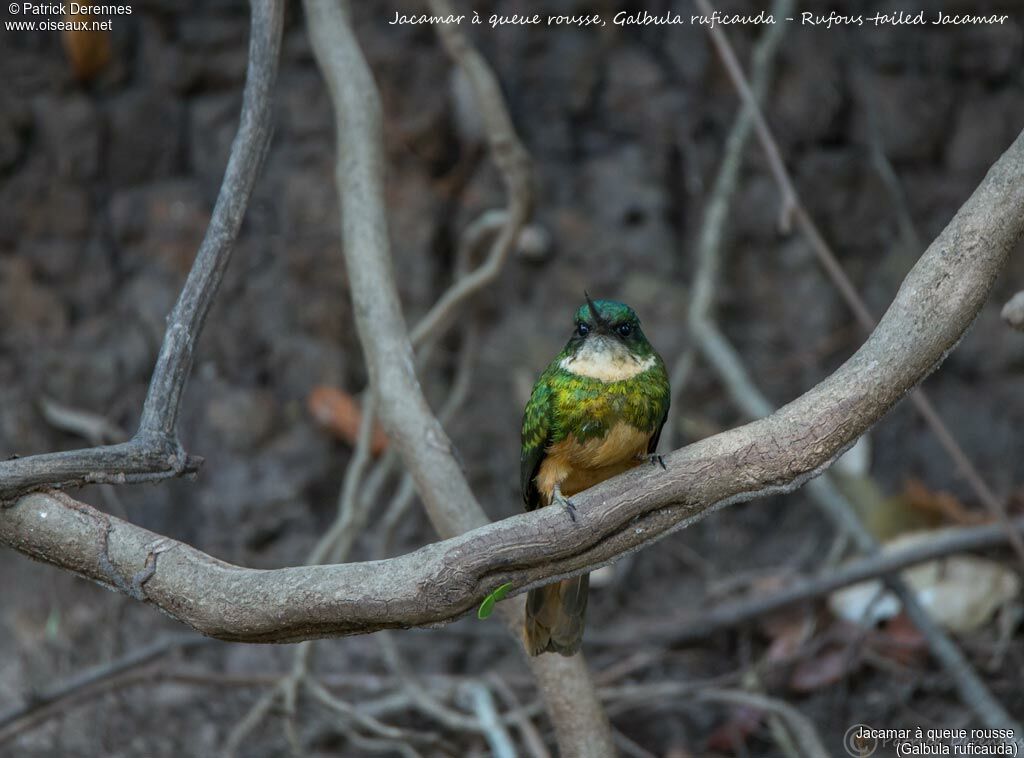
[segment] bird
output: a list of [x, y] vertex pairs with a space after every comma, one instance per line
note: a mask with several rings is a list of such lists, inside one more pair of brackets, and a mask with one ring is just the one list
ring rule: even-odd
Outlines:
[[[545, 369], [534, 386], [524, 412], [521, 436], [521, 488], [526, 511], [555, 504], [565, 507], [571, 520], [576, 521], [576, 509], [569, 497], [646, 461], [666, 466], [655, 450], [670, 407], [670, 384], [664, 362], [645, 336], [635, 311], [625, 303], [609, 300], [593, 300], [584, 292], [586, 301], [574, 314], [574, 330], [566, 346]], [[523, 639], [527, 652], [534, 656], [551, 651], [568, 657], [578, 652], [582, 643], [590, 577], [586, 574], [530, 590], [527, 595]]]

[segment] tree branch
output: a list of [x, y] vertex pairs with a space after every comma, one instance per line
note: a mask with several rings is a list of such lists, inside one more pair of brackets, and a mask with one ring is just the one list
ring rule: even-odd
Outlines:
[[[445, 431], [431, 411], [416, 376], [412, 346], [402, 315], [392, 270], [385, 215], [383, 135], [379, 92], [349, 24], [347, 4], [332, 0], [304, 0], [313, 52], [323, 73], [335, 112], [338, 153], [336, 180], [341, 200], [342, 245], [348, 271], [356, 324], [372, 385], [378, 395], [381, 421], [410, 474], [434, 528], [444, 538], [487, 526], [489, 520], [469, 487]], [[564, 753], [582, 750], [596, 758], [614, 755], [610, 729], [590, 680], [583, 655], [556, 661], [552, 655], [528, 660], [545, 698]], [[460, 281], [466, 283], [501, 257], [492, 252], [506, 245], [510, 248], [529, 209], [529, 188], [524, 152], [515, 136], [494, 78], [484, 60], [462, 39], [444, 38], [454, 57], [462, 62], [480, 101], [494, 156], [511, 192], [508, 220], [493, 247], [489, 262]], [[517, 638], [521, 623], [521, 601], [498, 610]], [[469, 610], [481, 597], [470, 590], [459, 613]], [[454, 555], [443, 558], [438, 570], [447, 573], [446, 561], [458, 560]], [[440, 328], [429, 323], [420, 333], [424, 337]], [[451, 312], [443, 297], [436, 312]], [[449, 293], [453, 299], [460, 290], [458, 283]]]
[[[713, 43], [734, 85], [754, 119], [754, 127], [774, 178], [783, 196], [782, 225], [787, 230], [794, 220], [803, 233], [827, 275], [837, 289], [865, 332], [871, 332], [876, 325], [876, 321], [803, 204], [786, 169], [778, 147], [724, 32], [719, 26], [708, 29]], [[1005, 528], [1020, 562], [1024, 567], [1024, 539], [1009, 527], [1009, 518], [1003, 504], [997, 497], [952, 434], [923, 390], [917, 389], [910, 400], [983, 505]], [[710, 14], [712, 10], [708, 0], [695, 0], [702, 13]]]
[[[770, 416], [701, 441], [666, 456], [667, 471], [641, 467], [577, 495], [578, 520], [574, 525], [557, 509], [540, 509], [482, 527], [387, 561], [257, 571], [230, 566], [182, 543], [167, 543], [144, 589], [148, 601], [208, 635], [243, 641], [287, 641], [445, 622], [465, 613], [499, 585], [510, 581], [518, 592], [553, 579], [583, 573], [693, 523], [722, 506], [796, 488], [821, 471], [941, 362], [973, 321], [1009, 253], [1024, 231], [1024, 138], [1021, 134], [911, 271], [884, 317], [864, 345], [829, 378]], [[102, 568], [101, 556], [106, 548], [111, 566], [127, 577], [144, 567], [160, 537], [144, 529], [103, 515], [59, 493], [28, 495], [0, 513], [0, 543], [109, 586], [114, 584]], [[434, 455], [430, 428], [408, 424], [402, 438]], [[101, 518], [110, 519], [105, 541], [100, 538]], [[409, 427], [418, 428], [423, 437], [408, 439]]]
[[[699, 616], [674, 617], [670, 619], [648, 618], [599, 633], [596, 642], [635, 639], [664, 644], [685, 644], [709, 637], [718, 631], [736, 626], [787, 607], [814, 599], [855, 583], [895, 574], [905, 568], [959, 553], [1007, 545], [1008, 538], [1001, 524], [988, 524], [984, 526], [939, 530], [926, 541], [889, 552], [872, 554], [849, 562], [819, 576], [799, 578], [780, 591], [725, 603], [702, 610]], [[1018, 517], [1011, 522], [1015, 531], [1024, 532], [1024, 517]]]
[[[784, 218], [795, 217], [829, 275], [857, 314], [865, 328], [872, 329], [875, 323], [833, 254], [800, 202], [779, 155], [777, 147], [725, 34], [719, 29], [712, 29], [710, 33], [718, 51], [744, 101], [744, 110], [753, 113], [755, 127], [784, 196]], [[951, 638], [930, 616], [909, 586], [899, 577], [890, 575], [883, 581], [899, 599], [908, 615], [926, 639], [930, 649], [955, 684], [963, 701], [988, 728], [1009, 730], [1019, 736], [1022, 728], [994, 697]], [[1005, 509], [992, 493], [922, 392], [911, 394], [912, 401], [987, 508], [995, 515], [1018, 556], [1024, 560], [1024, 542], [1010, 523]], [[701, 331], [694, 325], [702, 347], [730, 386], [735, 397], [752, 416], [765, 415], [771, 412], [771, 404], [750, 381], [735, 350], [713, 324]], [[864, 526], [829, 477], [824, 476], [809, 485], [810, 495], [863, 553], [878, 554], [879, 544]], [[949, 227], [930, 248], [925, 258], [949, 230]], [[699, 6], [707, 8], [708, 0], [697, 0]], [[979, 245], [989, 241], [979, 232]], [[913, 270], [904, 285], [913, 277]]]
[[[501, 230], [492, 244], [488, 256], [480, 266], [457, 281], [439, 300], [411, 333], [412, 346], [418, 346], [430, 335], [436, 337], [451, 321], [458, 304], [495, 280], [514, 247], [520, 232], [528, 219], [532, 203], [531, 175], [529, 158], [516, 133], [504, 103], [498, 81], [483, 57], [471, 44], [457, 25], [436, 23], [435, 28], [451, 58], [462, 68], [474, 92], [488, 139], [492, 157], [499, 170], [509, 196], [509, 206]], [[427, 0], [432, 12], [436, 16], [456, 15], [449, 0]]]
[[[387, 561], [260, 571], [231, 567], [179, 542], [159, 556], [156, 571], [144, 586], [147, 600], [206, 634], [232, 640], [284, 641], [445, 622], [466, 612], [501, 583], [511, 582], [518, 592], [556, 578], [584, 573], [698, 520], [722, 506], [797, 487], [821, 471], [939, 364], [974, 320], [1010, 252], [1024, 232], [1024, 136], [1022, 132], [911, 271], [890, 307], [864, 345], [830, 377], [770, 416], [701, 441], [666, 456], [667, 471], [641, 467], [577, 495], [578, 520], [574, 525], [556, 508], [518, 515]], [[0, 542], [110, 586], [112, 582], [101, 568], [97, 513], [58, 493], [28, 495], [0, 514]], [[408, 458], [428, 500], [432, 500], [434, 472], [420, 470], [440, 455], [447, 475], [456, 470], [442, 431], [413, 414], [403, 420], [387, 402], [380, 412], [403, 445], [415, 448]], [[111, 564], [127, 577], [145, 565], [158, 535], [110, 517], [106, 543]], [[409, 358], [408, 371], [389, 372], [381, 386], [415, 389], [417, 411], [425, 405], [411, 370], [411, 352], [392, 345], [395, 356]], [[374, 293], [376, 304], [389, 300], [371, 279], [354, 285], [354, 293]], [[476, 507], [465, 520], [477, 521], [482, 513], [469, 494], [451, 503]], [[371, 351], [378, 366], [391, 364], [379, 345]], [[372, 314], [378, 306], [361, 302], [356, 313]], [[466, 485], [459, 471], [456, 483], [444, 483], [443, 491]], [[349, 256], [366, 247], [349, 243]], [[452, 506], [434, 502], [435, 513]]]
[[271, 91], [275, 83], [283, 22], [283, 3], [279, 0], [252, 0], [251, 28], [248, 65], [240, 121], [211, 220], [188, 277], [171, 314], [143, 408], [139, 429], [131, 441], [115, 445], [29, 456], [0, 462], [0, 501], [5, 501], [34, 488], [96, 483], [146, 482], [195, 472], [203, 460], [186, 454], [177, 437], [176, 422], [183, 389], [191, 370], [193, 354], [208, 311], [228, 262], [254, 185], [270, 141], [272, 126]]

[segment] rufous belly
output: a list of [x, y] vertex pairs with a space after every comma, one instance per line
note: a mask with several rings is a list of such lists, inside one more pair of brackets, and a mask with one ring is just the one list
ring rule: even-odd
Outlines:
[[539, 491], [549, 503], [554, 487], [558, 484], [563, 495], [570, 496], [638, 465], [646, 452], [651, 433], [642, 431], [628, 424], [618, 423], [602, 438], [589, 439], [582, 442], [572, 435], [561, 441], [550, 446], [536, 478]]

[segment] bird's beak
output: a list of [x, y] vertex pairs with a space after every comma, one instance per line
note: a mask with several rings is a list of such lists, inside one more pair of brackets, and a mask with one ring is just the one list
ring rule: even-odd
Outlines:
[[590, 312], [598, 329], [599, 332], [608, 333], [611, 331], [610, 326], [606, 320], [601, 315], [592, 299], [587, 291], [585, 291], [585, 298]]

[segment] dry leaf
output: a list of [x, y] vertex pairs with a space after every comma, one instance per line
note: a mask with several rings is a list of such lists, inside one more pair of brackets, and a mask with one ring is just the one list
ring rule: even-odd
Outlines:
[[[353, 447], [357, 444], [362, 417], [362, 413], [355, 399], [349, 394], [339, 389], [322, 385], [314, 388], [309, 395], [307, 402], [308, 409], [316, 422], [330, 431]], [[371, 444], [371, 451], [374, 456], [381, 454], [387, 447], [389, 441], [382, 428], [375, 424]]]
[[872, 648], [882, 655], [904, 665], [910, 665], [920, 662], [927, 652], [927, 642], [921, 632], [905, 612], [900, 612], [885, 624], [883, 631], [873, 634], [869, 640]]
[[[1018, 596], [1020, 589], [1020, 580], [1014, 572], [997, 562], [966, 555], [956, 555], [908, 568], [901, 575], [915, 593], [919, 602], [937, 622], [947, 629], [959, 633], [969, 632], [985, 624], [995, 612]], [[833, 593], [829, 598], [829, 606], [836, 615], [851, 622], [871, 625], [897, 615], [901, 607], [897, 598], [883, 589], [880, 581], [874, 580], [856, 584]], [[943, 530], [932, 530], [906, 534], [885, 545], [882, 552], [891, 552], [933, 539]]]
[[734, 752], [740, 744], [745, 744], [748, 737], [759, 729], [764, 716], [763, 711], [747, 706], [739, 706], [731, 710], [731, 716], [708, 736], [706, 745], [708, 749], [724, 752]]
[[967, 508], [951, 493], [930, 490], [920, 479], [910, 478], [904, 483], [904, 498], [911, 507], [940, 517], [943, 522], [964, 525], [977, 525], [992, 520], [986, 515], [972, 511]]
[[793, 660], [812, 634], [814, 626], [801, 611], [798, 616], [791, 614], [785, 617], [779, 615], [762, 625], [762, 629], [771, 636], [772, 641], [765, 655], [766, 661], [773, 663], [783, 663]]
[[847, 645], [829, 645], [812, 657], [802, 661], [794, 668], [789, 681], [790, 688], [798, 692], [809, 693], [835, 684], [860, 667], [861, 661], [854, 648]]
[[[89, 81], [101, 72], [110, 62], [112, 55], [111, 34], [109, 30], [87, 29], [66, 29], [61, 32], [62, 43], [76, 79], [83, 82]], [[69, 13], [64, 16], [65, 22], [90, 23], [98, 19], [91, 14]]]

